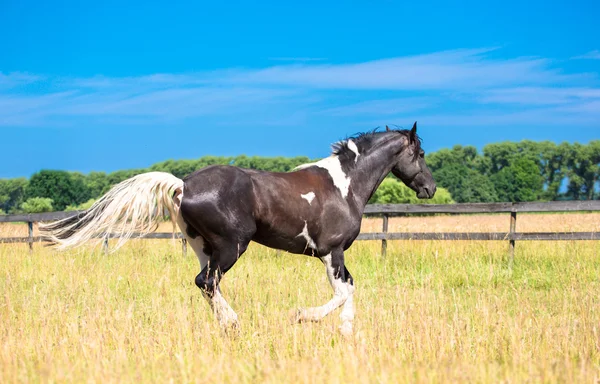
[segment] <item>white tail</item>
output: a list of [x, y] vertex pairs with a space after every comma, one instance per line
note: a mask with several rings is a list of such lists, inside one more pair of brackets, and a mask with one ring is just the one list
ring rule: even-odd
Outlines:
[[165, 210], [168, 210], [173, 226], [174, 232], [178, 208], [173, 199], [175, 191], [183, 189], [183, 181], [169, 173], [159, 172], [148, 172], [123, 181], [115, 186], [97, 201], [87, 210], [76, 216], [50, 223], [40, 225], [40, 234], [56, 244], [58, 249], [64, 249], [79, 246], [86, 242], [93, 240], [100, 241], [110, 234], [118, 236], [118, 242], [112, 250], [118, 249], [135, 234], [144, 235], [155, 231]]

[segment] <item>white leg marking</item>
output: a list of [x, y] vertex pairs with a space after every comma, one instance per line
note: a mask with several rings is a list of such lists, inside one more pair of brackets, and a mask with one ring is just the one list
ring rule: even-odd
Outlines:
[[314, 198], [315, 198], [315, 194], [314, 192], [310, 192], [306, 194], [301, 194], [301, 197], [306, 200], [308, 201], [309, 205], [311, 205]]
[[321, 258], [325, 265], [328, 278], [334, 291], [334, 297], [328, 302], [322, 306], [303, 309], [299, 310], [297, 317], [297, 320], [302, 321], [319, 321], [340, 306], [346, 302], [350, 295], [348, 288], [348, 285], [339, 278], [335, 278], [333, 268], [331, 262], [331, 253]]
[[347, 144], [349, 149], [353, 152], [355, 153], [355, 164], [357, 161], [359, 156], [360, 156], [358, 148], [356, 144], [351, 140], [349, 140]]
[[209, 299], [209, 302], [214, 313], [221, 326], [226, 327], [238, 324], [238, 316], [221, 294], [220, 289], [217, 289], [214, 294], [212, 299]]
[[342, 169], [340, 161], [338, 156], [330, 156], [315, 163], [311, 163], [298, 166], [294, 169], [303, 169], [311, 166], [315, 166], [326, 169], [329, 173], [332, 179], [334, 184], [340, 191], [343, 197], [346, 198], [348, 194], [351, 181], [351, 179], [346, 175]]
[[298, 235], [295, 237], [301, 237], [301, 236], [305, 238], [307, 242], [307, 247], [312, 247], [310, 248], [315, 249], [317, 248], [315, 243], [314, 241], [310, 236], [308, 232], [307, 222], [305, 219], [305, 225], [302, 232]]
[[355, 290], [354, 286], [348, 283], [347, 282], [347, 286], [349, 295], [343, 307], [340, 317], [342, 323], [340, 327], [340, 330], [343, 335], [348, 336], [352, 335], [353, 331], [353, 323], [355, 312], [354, 304], [353, 299], [353, 294]]

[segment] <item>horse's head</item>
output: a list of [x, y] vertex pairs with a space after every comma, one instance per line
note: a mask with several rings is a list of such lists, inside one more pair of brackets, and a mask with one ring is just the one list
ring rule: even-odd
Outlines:
[[420, 140], [416, 133], [417, 129], [416, 121], [411, 130], [406, 137], [406, 142], [403, 149], [396, 157], [394, 166], [391, 172], [405, 184], [417, 193], [417, 197], [423, 199], [428, 199], [434, 197], [436, 190], [436, 184], [430, 171], [425, 162], [424, 152], [421, 148]]

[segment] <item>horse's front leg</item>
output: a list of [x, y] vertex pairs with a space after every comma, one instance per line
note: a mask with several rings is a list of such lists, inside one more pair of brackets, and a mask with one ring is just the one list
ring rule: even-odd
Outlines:
[[353, 278], [346, 267], [345, 272], [346, 283], [349, 292], [348, 297], [344, 304], [340, 317], [342, 323], [340, 327], [341, 333], [347, 336], [352, 335], [353, 331], [353, 325], [355, 310], [353, 296], [355, 290]]
[[327, 276], [334, 292], [333, 298], [324, 305], [317, 307], [298, 309], [295, 319], [297, 322], [308, 321], [319, 321], [340, 306], [345, 305], [341, 315], [343, 323], [341, 329], [342, 332], [346, 334], [352, 332], [352, 321], [354, 317], [354, 309], [352, 301], [352, 295], [354, 291], [352, 278], [345, 267], [344, 262], [344, 254], [342, 249], [338, 249], [333, 251], [329, 254], [320, 258], [325, 265]]

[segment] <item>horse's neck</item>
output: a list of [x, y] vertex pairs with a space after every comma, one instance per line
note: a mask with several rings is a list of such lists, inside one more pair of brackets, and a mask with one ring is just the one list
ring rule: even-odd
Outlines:
[[350, 173], [350, 177], [351, 181], [350, 186], [357, 204], [362, 211], [370, 198], [385, 178], [391, 171], [393, 167], [396, 149], [401, 144], [394, 141], [386, 143], [376, 150], [361, 158], [360, 157], [355, 166]]

